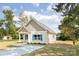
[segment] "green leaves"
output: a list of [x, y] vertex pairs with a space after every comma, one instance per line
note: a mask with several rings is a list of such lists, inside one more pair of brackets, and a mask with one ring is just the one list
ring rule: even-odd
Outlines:
[[[59, 30], [60, 29], [62, 33], [64, 33], [65, 36], [68, 36], [72, 39], [77, 40], [77, 36], [75, 36], [79, 34], [79, 27], [76, 27], [74, 26], [77, 25], [79, 26], [79, 4], [71, 3], [66, 3], [60, 4], [62, 3], [56, 5], [56, 9], [54, 9], [58, 12], [62, 12], [64, 16], [64, 18], [62, 22], [61, 20], [61, 25], [59, 26]], [[79, 38], [79, 37], [78, 36], [78, 38]]]
[[6, 29], [6, 34], [11, 36], [15, 36], [16, 34], [16, 28], [13, 22], [13, 11], [11, 10], [3, 10], [3, 14], [5, 15], [5, 20], [7, 21], [6, 25], [7, 31]]
[[0, 20], [0, 28], [2, 26], [5, 20], [1, 19]]
[[51, 8], [53, 9], [57, 12], [62, 12], [64, 16], [67, 15], [71, 15], [71, 14], [73, 11], [79, 4], [75, 3], [60, 3], [56, 5], [56, 8]]

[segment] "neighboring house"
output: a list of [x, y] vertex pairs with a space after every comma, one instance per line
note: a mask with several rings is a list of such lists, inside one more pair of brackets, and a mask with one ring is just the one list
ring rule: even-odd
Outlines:
[[4, 36], [3, 35], [2, 40], [12, 40], [12, 37], [10, 36]]
[[19, 39], [20, 41], [23, 35], [23, 40], [28, 42], [29, 43], [46, 43], [46, 44], [55, 42], [56, 40], [56, 33], [49, 28], [43, 24], [37, 21], [35, 18], [31, 17], [30, 18], [29, 17], [30, 21], [19, 29], [17, 32], [19, 33]]

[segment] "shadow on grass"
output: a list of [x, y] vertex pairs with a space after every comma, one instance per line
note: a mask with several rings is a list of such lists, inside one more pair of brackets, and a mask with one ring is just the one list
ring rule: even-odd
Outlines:
[[31, 56], [38, 56], [36, 55], [41, 56], [79, 56], [79, 46], [75, 46], [68, 44], [47, 44], [49, 45], [45, 45], [45, 47], [32, 52], [33, 53], [26, 54], [23, 56], [28, 56], [26, 55]]
[[22, 46], [10, 45], [6, 47], [12, 48], [15, 47], [22, 47]]

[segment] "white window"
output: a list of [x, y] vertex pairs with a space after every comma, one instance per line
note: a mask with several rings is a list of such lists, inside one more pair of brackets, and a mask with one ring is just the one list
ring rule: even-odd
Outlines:
[[33, 40], [42, 40], [42, 35], [40, 34], [34, 34], [33, 36]]

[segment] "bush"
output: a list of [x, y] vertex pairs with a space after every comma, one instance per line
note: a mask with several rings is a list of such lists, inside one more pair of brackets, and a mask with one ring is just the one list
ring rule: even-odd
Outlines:
[[58, 40], [63, 40], [63, 41], [67, 40], [71, 40], [70, 37], [66, 36], [62, 33], [59, 33], [57, 39]]

